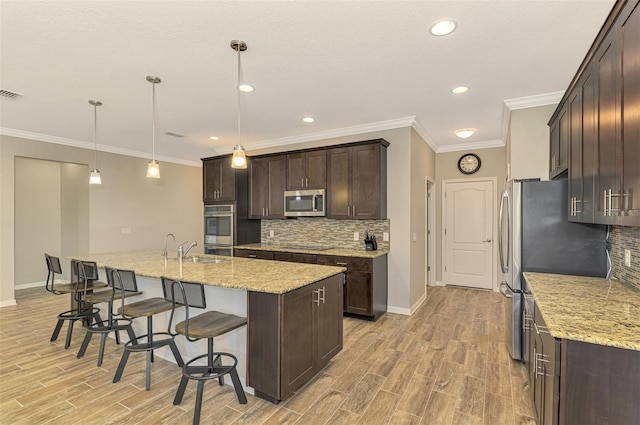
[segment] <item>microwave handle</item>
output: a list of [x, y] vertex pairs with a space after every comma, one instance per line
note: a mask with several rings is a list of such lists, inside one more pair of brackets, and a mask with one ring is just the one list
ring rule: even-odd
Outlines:
[[312, 206], [313, 210], [315, 212], [319, 211], [318, 210], [318, 199], [319, 195], [313, 195], [313, 203], [312, 201], [313, 207]]

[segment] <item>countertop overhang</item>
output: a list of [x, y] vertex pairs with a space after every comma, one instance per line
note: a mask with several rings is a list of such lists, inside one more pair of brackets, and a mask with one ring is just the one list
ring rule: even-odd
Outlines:
[[549, 331], [555, 338], [571, 340], [640, 351], [640, 291], [618, 281], [602, 278], [540, 273], [524, 272], [525, 277]]
[[231, 257], [195, 254], [198, 257], [224, 260], [219, 263], [214, 263], [182, 261], [182, 269], [175, 255], [165, 261], [160, 251], [144, 251], [140, 252], [123, 252], [77, 255], [71, 256], [67, 258], [96, 262], [99, 268], [110, 267], [132, 270], [138, 275], [158, 279], [164, 276], [172, 279], [202, 283], [207, 285], [266, 293], [283, 294], [326, 278], [346, 271], [345, 267], [340, 267]]
[[384, 250], [367, 251], [364, 249], [328, 248], [323, 248], [285, 245], [271, 244], [255, 243], [253, 244], [248, 244], [235, 246], [234, 249], [256, 250], [284, 252], [301, 253], [323, 255], [368, 258], [374, 258], [390, 253]]

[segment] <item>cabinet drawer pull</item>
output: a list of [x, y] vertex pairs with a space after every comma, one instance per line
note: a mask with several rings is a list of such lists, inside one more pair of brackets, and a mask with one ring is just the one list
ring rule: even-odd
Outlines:
[[336, 262], [336, 265], [343, 266], [345, 266], [346, 268], [347, 264], [346, 262]]
[[538, 325], [538, 324], [534, 322], [533, 324], [537, 334], [542, 334], [540, 333], [549, 334], [548, 328], [546, 326]]
[[253, 254], [249, 254], [248, 257], [249, 258], [257, 258], [257, 255]]

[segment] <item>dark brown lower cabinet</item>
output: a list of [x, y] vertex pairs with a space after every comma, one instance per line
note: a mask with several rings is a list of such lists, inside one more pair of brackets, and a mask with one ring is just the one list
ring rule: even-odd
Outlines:
[[234, 249], [234, 257], [247, 258], [261, 259], [270, 260], [274, 260], [274, 251], [255, 250], [239, 249]]
[[619, 348], [564, 339], [556, 339], [548, 331], [536, 304], [534, 322], [534, 330], [530, 334], [534, 348], [530, 366], [533, 371], [533, 375], [531, 387], [538, 425], [605, 424], [636, 424], [640, 422], [640, 351]]
[[317, 264], [347, 267], [344, 295], [344, 312], [376, 320], [386, 312], [387, 308], [387, 256], [383, 255], [373, 258], [367, 258], [321, 255], [317, 255]]
[[317, 263], [317, 255], [314, 254], [302, 253], [282, 252], [274, 251], [273, 254], [273, 259], [277, 261], [282, 261], [302, 263], [315, 264]]
[[255, 389], [256, 396], [275, 403], [287, 398], [325, 366], [332, 357], [342, 349], [343, 341], [342, 308], [344, 274], [339, 274], [284, 294], [248, 293], [248, 351], [247, 384]]

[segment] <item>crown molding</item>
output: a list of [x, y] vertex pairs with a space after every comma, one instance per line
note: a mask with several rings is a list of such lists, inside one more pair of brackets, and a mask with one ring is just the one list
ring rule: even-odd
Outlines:
[[[8, 128], [4, 127], [0, 127], [0, 134], [15, 137], [56, 144], [91, 150], [94, 150], [94, 145], [93, 143], [47, 135]], [[117, 154], [134, 157], [149, 159], [149, 153], [98, 144], [96, 148], [98, 151]], [[159, 161], [173, 163], [190, 166], [202, 167], [201, 161], [191, 161], [183, 159], [156, 155], [155, 159]]]
[[563, 91], [548, 93], [504, 100], [504, 104], [511, 110], [514, 110], [542, 106], [559, 103], [565, 92]]
[[490, 148], [503, 147], [506, 145], [502, 140], [490, 140], [488, 141], [476, 142], [459, 144], [443, 146], [440, 146], [436, 153], [452, 152], [474, 150]]
[[[308, 134], [261, 141], [253, 143], [242, 143], [246, 150], [255, 150], [289, 145], [320, 140], [334, 138], [356, 135], [366, 133], [407, 127], [411, 127], [415, 121], [415, 116], [401, 118], [371, 123]], [[230, 148], [218, 151], [222, 154], [231, 153], [234, 149]]]
[[430, 147], [436, 153], [440, 147], [437, 143], [435, 143], [428, 132], [420, 122], [415, 119], [415, 116], [411, 125], [411, 126], [420, 136]]

